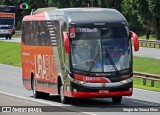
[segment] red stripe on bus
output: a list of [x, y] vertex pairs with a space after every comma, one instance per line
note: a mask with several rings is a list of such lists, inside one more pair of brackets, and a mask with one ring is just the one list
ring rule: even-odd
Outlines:
[[73, 97], [78, 98], [97, 98], [108, 97], [123, 96], [131, 96], [133, 92], [131, 91], [114, 91], [107, 93], [92, 92], [73, 92], [65, 91], [65, 96]]
[[36, 86], [37, 91], [46, 92], [47, 93], [51, 93], [58, 94], [58, 91], [56, 89], [52, 88], [45, 87], [41, 86]]
[[74, 78], [78, 80], [92, 83], [109, 83], [110, 82], [109, 79], [102, 77], [95, 77], [91, 76], [91, 77], [83, 75], [75, 74], [74, 73]]
[[30, 89], [31, 89], [31, 85], [29, 84], [23, 84], [25, 88]]

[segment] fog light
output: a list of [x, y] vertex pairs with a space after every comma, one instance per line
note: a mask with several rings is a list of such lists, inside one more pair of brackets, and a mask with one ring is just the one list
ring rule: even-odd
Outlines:
[[133, 88], [130, 88], [129, 91], [133, 91]]
[[84, 81], [80, 81], [80, 84], [84, 84], [85, 82]]
[[131, 78], [124, 80], [120, 81], [120, 82], [125, 84], [126, 83], [133, 81], [133, 78]]
[[78, 91], [75, 89], [73, 89], [74, 94], [76, 92]]
[[127, 83], [129, 81], [127, 80], [124, 80], [119, 82], [123, 83]]

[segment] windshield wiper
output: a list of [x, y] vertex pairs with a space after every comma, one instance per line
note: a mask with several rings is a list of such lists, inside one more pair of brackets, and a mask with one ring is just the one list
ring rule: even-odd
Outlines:
[[117, 67], [114, 62], [110, 55], [107, 51], [107, 47], [106, 49], [106, 59], [108, 56], [108, 58], [110, 62], [113, 66], [117, 75], [119, 76], [120, 74]]
[[90, 75], [90, 73], [92, 70], [98, 57], [99, 57], [99, 51], [98, 51], [92, 63], [91, 64], [91, 65], [88, 71], [88, 75]]
[[98, 59], [100, 51], [99, 52], [99, 48], [98, 46], [98, 51], [95, 57], [94, 58], [93, 62], [92, 62], [90, 67], [87, 73], [88, 73], [89, 76], [90, 74], [90, 73], [92, 70], [95, 64], [97, 59]]

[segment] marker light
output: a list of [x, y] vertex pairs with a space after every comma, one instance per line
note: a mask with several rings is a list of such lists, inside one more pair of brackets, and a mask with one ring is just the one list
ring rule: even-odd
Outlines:
[[75, 38], [75, 29], [76, 28], [72, 27], [70, 29], [70, 38]]

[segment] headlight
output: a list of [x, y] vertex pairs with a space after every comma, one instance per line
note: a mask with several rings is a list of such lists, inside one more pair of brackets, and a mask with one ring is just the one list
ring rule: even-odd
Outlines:
[[120, 82], [125, 84], [126, 83], [133, 81], [133, 77], [131, 77], [131, 78], [120, 81]]

